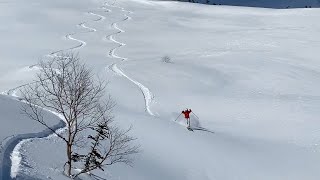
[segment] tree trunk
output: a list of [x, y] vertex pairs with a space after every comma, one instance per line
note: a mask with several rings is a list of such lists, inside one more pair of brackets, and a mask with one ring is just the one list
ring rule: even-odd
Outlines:
[[72, 146], [69, 144], [67, 144], [67, 157], [68, 159], [67, 163], [68, 165], [67, 170], [67, 174], [70, 178], [71, 176], [72, 162], [71, 156], [72, 152]]

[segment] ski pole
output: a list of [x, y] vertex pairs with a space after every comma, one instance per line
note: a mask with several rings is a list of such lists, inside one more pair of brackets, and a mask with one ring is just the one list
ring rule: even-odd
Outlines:
[[192, 113], [197, 117], [195, 118], [199, 119], [199, 118], [193, 111]]
[[179, 118], [182, 113], [180, 113], [180, 114], [175, 120], [175, 121]]

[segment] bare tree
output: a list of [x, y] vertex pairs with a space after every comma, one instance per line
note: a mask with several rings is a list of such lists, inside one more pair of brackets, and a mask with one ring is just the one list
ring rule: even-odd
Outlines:
[[[40, 71], [37, 75], [36, 81], [26, 86], [22, 91], [22, 97], [25, 102], [22, 110], [29, 118], [38, 122], [49, 129], [65, 142], [66, 148], [67, 161], [64, 165], [64, 171], [66, 175], [72, 178], [76, 177], [83, 173], [88, 173], [96, 169], [101, 169], [105, 166], [121, 162], [130, 165], [132, 162], [131, 155], [137, 153], [139, 147], [132, 144], [133, 138], [127, 135], [130, 130], [123, 131], [112, 124], [113, 118], [111, 111], [115, 104], [113, 100], [109, 97], [105, 98], [106, 95], [105, 90], [107, 83], [104, 81], [95, 81], [92, 73], [85, 64], [81, 63], [77, 55], [72, 54], [62, 54], [51, 60], [45, 61], [41, 61], [39, 64]], [[66, 132], [62, 134], [56, 133], [48, 124], [43, 114], [46, 109], [54, 111], [62, 115], [66, 124]], [[73, 172], [74, 165], [81, 166], [81, 171]]]

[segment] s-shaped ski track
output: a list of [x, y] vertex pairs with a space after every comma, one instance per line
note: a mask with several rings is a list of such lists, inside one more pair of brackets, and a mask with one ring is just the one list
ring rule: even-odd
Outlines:
[[[81, 27], [88, 30], [89, 31], [81, 32], [76, 32], [65, 35], [66, 39], [78, 42], [78, 45], [65, 49], [60, 50], [56, 51], [53, 52], [48, 55], [50, 57], [55, 57], [59, 56], [56, 54], [66, 51], [71, 51], [79, 49], [85, 47], [87, 43], [84, 41], [73, 37], [74, 35], [82, 33], [89, 33], [96, 32], [97, 30], [93, 28], [86, 26], [86, 22], [83, 22], [77, 25], [77, 26]], [[102, 21], [106, 19], [106, 17], [92, 12], [88, 12], [88, 14], [95, 16], [98, 16], [98, 19], [92, 20], [97, 22], [99, 21]]]
[[[3, 160], [8, 163], [2, 165], [0, 171], [0, 179], [12, 179], [16, 178], [22, 159], [20, 151], [23, 144], [33, 139], [49, 138], [55, 135], [48, 129], [38, 133], [33, 133], [17, 135], [12, 136], [8, 141], [5, 146], [6, 148], [1, 150], [5, 153], [3, 153]], [[57, 54], [64, 51], [80, 49], [86, 45], [86, 42], [75, 38], [71, 36], [75, 35], [79, 33], [73, 33], [65, 35], [67, 39], [79, 42], [79, 44], [73, 47], [53, 52], [46, 56], [53, 57], [58, 57]], [[66, 130], [66, 126], [63, 120], [62, 116], [54, 112], [43, 108], [44, 110], [52, 113], [62, 119], [59, 123], [51, 128], [57, 132], [55, 133], [61, 133]], [[19, 97], [16, 92], [21, 88], [28, 85], [33, 83], [27, 83], [11, 89], [1, 93], [2, 94], [11, 96], [17, 98], [19, 101]], [[77, 25], [89, 31], [83, 32], [79, 32], [82, 33], [87, 33], [96, 32], [97, 30], [93, 28], [86, 26], [86, 21]], [[92, 15], [100, 17], [92, 21], [101, 21], [106, 18], [103, 16], [90, 12], [88, 13]], [[37, 69], [39, 67], [36, 65], [31, 65], [27, 68], [33, 69]], [[2, 147], [5, 145], [1, 145]]]
[[[121, 69], [117, 67], [117, 63], [114, 63], [108, 67], [111, 70], [115, 73], [119, 75], [124, 77], [136, 85], [141, 91], [143, 95], [145, 102], [145, 110], [149, 115], [154, 116], [155, 116], [153, 112], [151, 110], [150, 106], [154, 99], [154, 97], [152, 93], [149, 89], [139, 82], [126, 75]], [[132, 19], [128, 14], [133, 13], [130, 11], [128, 11], [121, 7], [110, 5], [106, 3], [106, 6], [117, 8], [121, 9], [121, 11], [125, 12], [125, 18], [119, 21], [113, 22], [110, 26], [118, 31], [107, 36], [106, 37], [106, 38], [115, 43], [119, 45], [118, 46], [110, 50], [108, 55], [113, 58], [120, 59], [122, 60], [120, 61], [125, 61], [129, 58], [121, 57], [115, 54], [115, 51], [122, 47], [126, 45], [127, 44], [115, 40], [114, 35], [118, 35], [125, 32], [124, 30], [118, 27], [117, 23], [122, 22], [124, 22]]]

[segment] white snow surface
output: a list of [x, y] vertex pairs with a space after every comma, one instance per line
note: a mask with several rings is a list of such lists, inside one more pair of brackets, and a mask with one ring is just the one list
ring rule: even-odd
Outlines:
[[[45, 128], [38, 123], [34, 121], [27, 119], [25, 115], [21, 113], [21, 108], [23, 104], [16, 98], [5, 95], [0, 95], [0, 112], [1, 116], [0, 119], [1, 124], [0, 139], [0, 179], [7, 179], [9, 174], [13, 177], [15, 177], [19, 171], [22, 158], [19, 150], [24, 143], [29, 140], [21, 140], [25, 137], [29, 137], [36, 133], [40, 136], [44, 134]], [[53, 114], [48, 112], [44, 112], [44, 117], [49, 126], [52, 126], [58, 123], [60, 119]], [[4, 168], [9, 164], [9, 160], [11, 160], [12, 168]], [[16, 147], [12, 148], [13, 142], [18, 142]], [[6, 173], [2, 171], [6, 170], [11, 170], [11, 171]], [[12, 153], [8, 152], [8, 149], [12, 149]]]
[[[34, 121], [30, 120], [27, 120], [26, 116], [22, 114], [21, 110], [22, 104], [22, 103], [15, 99], [5, 95], [0, 95], [0, 115], [1, 113], [0, 121], [1, 119], [0, 144], [4, 139], [8, 139], [7, 137], [13, 136], [18, 134], [22, 134], [42, 131], [45, 129], [40, 125]], [[59, 119], [54, 115], [50, 113], [45, 113], [46, 119], [48, 119], [48, 121], [49, 125], [53, 125], [58, 123], [60, 119]], [[1, 148], [0, 151], [1, 153]]]
[[[37, 70], [36, 65], [39, 58], [56, 55], [60, 52], [75, 51], [92, 69], [95, 74], [110, 81], [107, 89], [117, 103], [114, 113], [117, 122], [123, 129], [133, 125], [132, 135], [137, 138], [142, 150], [135, 158], [135, 163], [132, 168], [121, 164], [107, 167], [105, 172], [98, 171], [93, 173], [111, 180], [261, 180], [316, 180], [320, 178], [320, 123], [318, 119], [320, 115], [320, 63], [318, 52], [320, 46], [319, 25], [320, 9], [296, 9], [284, 10], [242, 7], [214, 6], [170, 1], [126, 0], [109, 1], [99, 0], [53, 0], [12, 0], [0, 2], [0, 44], [0, 92], [7, 94], [18, 96], [16, 88], [32, 81]], [[64, 144], [55, 137], [40, 139], [30, 139], [20, 147], [21, 162], [16, 179], [67, 179], [62, 173], [62, 167], [65, 161]], [[20, 117], [17, 107], [18, 102], [6, 96], [0, 96], [0, 134], [2, 138], [13, 135], [39, 131], [41, 126]], [[174, 121], [184, 108], [191, 108], [200, 119], [192, 115], [191, 120], [194, 132], [186, 130], [186, 121], [181, 117]], [[170, 56], [173, 63], [165, 63], [160, 59], [166, 55]]]

